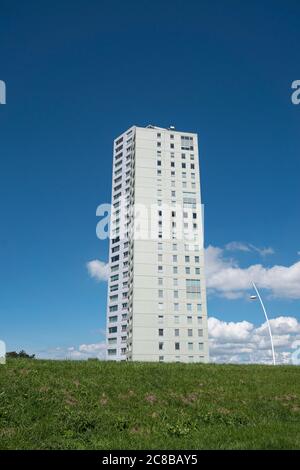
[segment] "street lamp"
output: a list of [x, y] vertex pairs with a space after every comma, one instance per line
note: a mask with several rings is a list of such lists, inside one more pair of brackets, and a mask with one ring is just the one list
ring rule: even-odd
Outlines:
[[256, 293], [256, 295], [251, 295], [250, 298], [251, 300], [255, 300], [258, 298], [261, 304], [266, 320], [269, 332], [271, 343], [272, 352], [273, 360], [273, 365], [276, 365], [275, 357], [275, 353], [274, 349], [273, 340], [271, 329], [268, 317], [266, 311], [265, 307], [262, 300], [258, 290], [254, 282], [252, 280], [252, 284], [254, 289]]

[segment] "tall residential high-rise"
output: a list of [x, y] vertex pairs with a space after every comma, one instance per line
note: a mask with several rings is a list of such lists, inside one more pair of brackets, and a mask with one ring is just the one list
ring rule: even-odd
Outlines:
[[209, 357], [208, 345], [207, 317], [203, 241], [203, 222], [201, 202], [197, 134], [177, 131], [173, 126], [167, 129], [150, 125], [145, 128], [133, 126], [114, 140], [112, 188], [112, 208], [110, 234], [108, 295], [107, 304], [107, 359], [114, 360], [185, 362], [207, 362]]

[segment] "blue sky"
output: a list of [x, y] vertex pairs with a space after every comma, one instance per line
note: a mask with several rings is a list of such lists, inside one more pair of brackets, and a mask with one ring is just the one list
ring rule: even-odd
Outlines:
[[[110, 187], [113, 138], [132, 125], [153, 124], [198, 132], [200, 141], [202, 190], [205, 213], [206, 244], [215, 248], [210, 253], [211, 269], [227, 276], [229, 266], [239, 277], [249, 275], [248, 268], [259, 263], [267, 270], [257, 274], [272, 318], [287, 316], [300, 320], [299, 233], [300, 107], [291, 103], [291, 83], [300, 78], [298, 46], [300, 42], [300, 20], [297, 1], [178, 1], [53, 1], [49, 2], [1, 0], [0, 33], [0, 78], [7, 84], [7, 105], [0, 105], [0, 211], [0, 338], [6, 341], [8, 349], [23, 349], [43, 355], [55, 355], [58, 347], [64, 355], [67, 349], [102, 342], [105, 322], [106, 284], [90, 278], [85, 263], [95, 259], [106, 261], [108, 245], [96, 238], [96, 206], [110, 200]], [[208, 307], [209, 315], [225, 322], [249, 321], [258, 328], [264, 321], [258, 304], [248, 302], [245, 286], [233, 285], [234, 297], [211, 277]], [[272, 247], [273, 253], [262, 254], [250, 245], [259, 249]], [[272, 268], [277, 265], [290, 268], [284, 272]]]

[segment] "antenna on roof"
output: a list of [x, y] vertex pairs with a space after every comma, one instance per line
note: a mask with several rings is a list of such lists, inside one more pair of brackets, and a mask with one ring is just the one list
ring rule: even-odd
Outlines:
[[171, 130], [175, 130], [175, 126], [171, 125], [173, 126], [169, 126], [170, 131]]

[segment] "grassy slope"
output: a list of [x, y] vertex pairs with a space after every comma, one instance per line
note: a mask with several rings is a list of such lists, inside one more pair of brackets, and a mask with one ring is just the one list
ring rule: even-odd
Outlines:
[[20, 360], [10, 360], [6, 366], [0, 366], [0, 449], [207, 449], [259, 449], [300, 448], [300, 368], [293, 366], [280, 367], [260, 366], [157, 364], [50, 361]]

